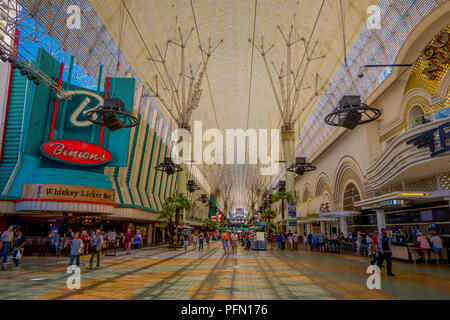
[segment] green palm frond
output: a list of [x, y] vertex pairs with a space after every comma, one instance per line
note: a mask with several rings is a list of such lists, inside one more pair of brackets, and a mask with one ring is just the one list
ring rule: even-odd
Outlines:
[[285, 200], [288, 204], [292, 204], [295, 201], [292, 195], [288, 192], [284, 190], [280, 191], [279, 191], [271, 196], [271, 201], [272, 203], [277, 202], [281, 200]]
[[274, 210], [270, 209], [269, 209], [265, 211], [264, 211], [261, 216], [261, 219], [267, 221], [273, 220], [276, 216], [276, 212]]

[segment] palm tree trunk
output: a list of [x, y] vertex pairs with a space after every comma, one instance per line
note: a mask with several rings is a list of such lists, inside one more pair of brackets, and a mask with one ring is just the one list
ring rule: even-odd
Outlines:
[[172, 217], [169, 217], [169, 235], [170, 233], [169, 241], [171, 244], [172, 240], [173, 228]]
[[179, 209], [176, 209], [175, 218], [175, 244], [176, 244], [178, 239], [177, 238], [178, 230], [179, 214]]

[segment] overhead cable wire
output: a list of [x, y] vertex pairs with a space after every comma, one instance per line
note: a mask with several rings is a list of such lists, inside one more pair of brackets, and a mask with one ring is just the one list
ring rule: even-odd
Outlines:
[[[196, 17], [193, 5], [192, 0], [190, 0], [191, 9], [192, 9], [193, 16], [196, 32], [198, 39], [203, 63], [205, 66], [205, 60], [203, 51], [201, 47], [201, 41]], [[216, 110], [213, 97], [209, 78], [207, 68], [205, 68], [205, 73], [207, 81], [210, 96], [212, 107], [213, 107], [214, 115], [217, 127], [219, 128], [218, 120], [217, 117]]]
[[[254, 61], [254, 47], [252, 44], [251, 49], [251, 63], [250, 67], [249, 84], [248, 100], [247, 113], [247, 130], [249, 126], [249, 114], [251, 98], [252, 82], [253, 65]], [[254, 44], [255, 34], [256, 25], [257, 9], [257, 0], [255, 0], [254, 18], [253, 23], [253, 28], [252, 41]]]

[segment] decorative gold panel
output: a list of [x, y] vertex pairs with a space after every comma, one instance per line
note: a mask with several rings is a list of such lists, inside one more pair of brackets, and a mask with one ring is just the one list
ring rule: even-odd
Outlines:
[[435, 191], [437, 188], [437, 184], [436, 177], [430, 177], [425, 179], [424, 179], [407, 184], [406, 187], [407, 191]]
[[[448, 41], [446, 46], [442, 48], [437, 48], [435, 45], [435, 40], [445, 32], [450, 33], [450, 25], [448, 25], [428, 43], [427, 48], [431, 47], [430, 53], [433, 50], [442, 54], [443, 59], [448, 60], [444, 63], [437, 58], [433, 58], [428, 60], [423, 59], [422, 56], [419, 57], [414, 66], [405, 89], [405, 95], [410, 90], [416, 88], [421, 88], [428, 91], [432, 94], [436, 94], [442, 80], [449, 70], [450, 68], [450, 40]], [[429, 73], [433, 75], [432, 79], [426, 74], [426, 70], [434, 65], [438, 70]]]
[[439, 176], [439, 182], [442, 190], [450, 190], [450, 172], [446, 172], [448, 173], [444, 173], [440, 175]]

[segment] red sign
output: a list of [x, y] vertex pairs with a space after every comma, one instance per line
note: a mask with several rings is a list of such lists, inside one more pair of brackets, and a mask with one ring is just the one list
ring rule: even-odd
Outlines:
[[41, 147], [41, 153], [49, 159], [67, 164], [76, 165], [91, 166], [102, 165], [108, 162], [112, 159], [111, 153], [107, 150], [99, 146], [87, 142], [71, 140], [54, 140], [44, 143]]
[[319, 211], [323, 213], [330, 212], [330, 204], [328, 203], [321, 203], [319, 210]]
[[216, 221], [216, 216], [212, 216], [211, 219], [212, 221]]

